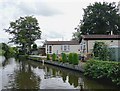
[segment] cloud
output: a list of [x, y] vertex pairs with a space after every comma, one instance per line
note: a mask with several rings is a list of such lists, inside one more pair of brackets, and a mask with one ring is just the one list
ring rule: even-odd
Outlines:
[[[79, 19], [80, 21], [83, 17], [82, 16], [84, 12], [83, 13], [83, 8], [87, 8], [85, 7], [89, 5], [89, 4], [94, 2], [96, 1], [100, 2], [104, 1], [108, 1], [109, 2], [114, 0], [83, 0], [85, 1], [79, 0], [0, 0], [0, 23], [0, 42], [3, 41], [7, 41], [10, 36], [2, 30], [5, 28], [8, 28], [11, 21], [15, 21], [17, 19], [22, 16], [23, 17], [29, 15], [34, 15], [37, 19], [42, 32], [42, 39], [48, 39], [46, 40], [53, 39], [53, 40], [57, 38], [59, 39], [63, 39], [61, 38], [64, 37], [64, 39], [70, 40], [72, 37], [72, 33], [76, 31], [74, 29], [79, 23]], [[118, 1], [120, 0], [116, 0], [116, 2]]]
[[3, 34], [1, 35], [0, 36], [0, 42], [8, 41], [8, 39], [10, 36], [9, 37], [7, 33], [4, 32], [6, 31], [2, 30], [8, 28], [11, 21], [15, 21], [17, 19], [21, 16], [33, 15], [36, 16], [48, 17], [52, 17], [57, 15], [61, 15], [62, 13], [61, 11], [56, 9], [47, 3], [45, 2], [40, 2], [40, 0], [28, 0], [30, 1], [22, 0], [1, 0], [0, 3], [0, 23], [1, 21], [0, 26], [0, 34]]
[[42, 39], [49, 39], [47, 38], [53, 39], [58, 38], [62, 38], [63, 35], [60, 33], [53, 31], [46, 31], [48, 32], [43, 32], [42, 35]]
[[[47, 16], [51, 16], [61, 14], [63, 13], [60, 11], [59, 11], [51, 6], [50, 7], [47, 3], [38, 1], [39, 0], [34, 0], [34, 3], [33, 1], [29, 2], [31, 1], [24, 2], [26, 1], [16, 0], [18, 1], [14, 0], [16, 1], [12, 0], [14, 1], [6, 0], [2, 2], [1, 1], [0, 5], [3, 10], [7, 10], [6, 9], [10, 10], [11, 9], [15, 12], [17, 12], [14, 14], [18, 16], [18, 14], [21, 15], [21, 14], [24, 15], [38, 15]], [[9, 12], [11, 11], [7, 11], [5, 12]]]

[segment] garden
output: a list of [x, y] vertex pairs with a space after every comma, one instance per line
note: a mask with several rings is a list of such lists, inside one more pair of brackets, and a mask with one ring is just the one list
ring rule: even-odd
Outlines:
[[61, 56], [59, 56], [54, 53], [53, 53], [51, 57], [50, 54], [47, 54], [47, 60], [51, 60], [50, 59], [53, 61], [62, 62], [63, 63], [67, 63], [75, 65], [78, 65], [79, 63], [79, 57], [77, 53], [70, 53], [68, 54], [62, 53]]
[[78, 64], [80, 65], [84, 63], [84, 65], [82, 65], [84, 68], [84, 75], [94, 79], [99, 79], [97, 80], [105, 79], [110, 81], [118, 85], [120, 85], [120, 62], [115, 61], [111, 61], [110, 62], [111, 58], [110, 52], [107, 45], [103, 42], [95, 42], [93, 50], [93, 54], [94, 54], [92, 58], [87, 60], [86, 62], [82, 62], [82, 60], [79, 60], [79, 55], [76, 53], [70, 53], [68, 54], [62, 53], [61, 56], [59, 56], [54, 53], [52, 55], [48, 54], [47, 55], [47, 60], [52, 60], [53, 62], [64, 63], [64, 64], [66, 63], [70, 65], [72, 64], [73, 65], [78, 65]]
[[94, 79], [102, 80], [105, 79], [110, 81], [114, 83], [119, 86], [120, 86], [120, 63], [119, 61], [115, 61], [111, 60], [111, 51], [108, 47], [104, 42], [96, 42], [94, 46], [93, 53], [94, 51], [94, 57], [86, 62], [85, 66], [84, 67], [84, 75], [85, 75]]

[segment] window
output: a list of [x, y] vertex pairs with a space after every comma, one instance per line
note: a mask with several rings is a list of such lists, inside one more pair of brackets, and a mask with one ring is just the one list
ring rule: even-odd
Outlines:
[[81, 44], [80, 42], [80, 50], [84, 52], [86, 49], [86, 42], [82, 42]]
[[49, 46], [49, 53], [52, 53], [52, 46]]
[[68, 44], [68, 50], [70, 50], [70, 46]]
[[85, 47], [87, 46], [83, 45], [83, 49], [87, 49]]
[[52, 53], [52, 45], [48, 45], [47, 48], [47, 53]]
[[64, 45], [64, 51], [67, 51], [67, 47], [68, 46]]
[[80, 47], [80, 50], [82, 50], [82, 44]]
[[62, 45], [61, 48], [62, 51], [69, 51], [70, 50], [70, 46], [68, 45]]
[[63, 50], [63, 46], [61, 44], [61, 50]]

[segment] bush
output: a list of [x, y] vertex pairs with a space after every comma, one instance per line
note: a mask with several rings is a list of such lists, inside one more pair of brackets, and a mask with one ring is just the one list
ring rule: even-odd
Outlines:
[[47, 54], [47, 60], [50, 60], [50, 54]]
[[94, 56], [99, 58], [99, 60], [105, 60], [103, 61], [108, 60], [109, 60], [109, 53], [107, 45], [103, 42], [95, 42], [93, 50], [94, 54]]
[[90, 60], [86, 63], [85, 70], [85, 71], [84, 75], [97, 79], [106, 79], [106, 78], [111, 80], [113, 82], [117, 84], [118, 85], [120, 85], [120, 62], [105, 61], [93, 60], [94, 59]]
[[77, 53], [73, 53], [73, 63], [74, 65], [78, 65], [79, 61], [78, 54]]
[[62, 60], [64, 63], [67, 62], [67, 55], [64, 53], [62, 53]]
[[55, 61], [57, 60], [57, 56], [54, 52], [52, 55], [52, 60]]
[[68, 58], [70, 64], [74, 63], [73, 62], [73, 54], [71, 53], [69, 53]]

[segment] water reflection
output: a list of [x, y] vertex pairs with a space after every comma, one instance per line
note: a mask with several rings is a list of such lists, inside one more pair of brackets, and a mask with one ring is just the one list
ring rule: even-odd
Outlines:
[[4, 80], [2, 82], [2, 88], [5, 89], [11, 88], [24, 89], [83, 89], [81, 88], [88, 89], [109, 89], [116, 88], [115, 86], [107, 84], [106, 85], [102, 85], [102, 84], [93, 80], [89, 79], [85, 77], [81, 74], [77, 72], [71, 71], [63, 68], [55, 67], [57, 66], [46, 65], [48, 64], [42, 65], [41, 63], [32, 61], [30, 60], [23, 60], [25, 59], [15, 60], [14, 58], [10, 58], [12, 59], [7, 60], [5, 64], [2, 69], [2, 77]]
[[21, 66], [20, 64], [18, 70], [15, 70], [16, 75], [15, 76], [15, 84], [16, 82], [15, 86], [16, 84], [15, 88], [22, 89], [39, 89], [40, 79], [37, 75], [36, 77], [36, 75], [33, 71], [32, 69], [33, 67], [29, 64], [28, 64], [25, 62], [20, 62]]

